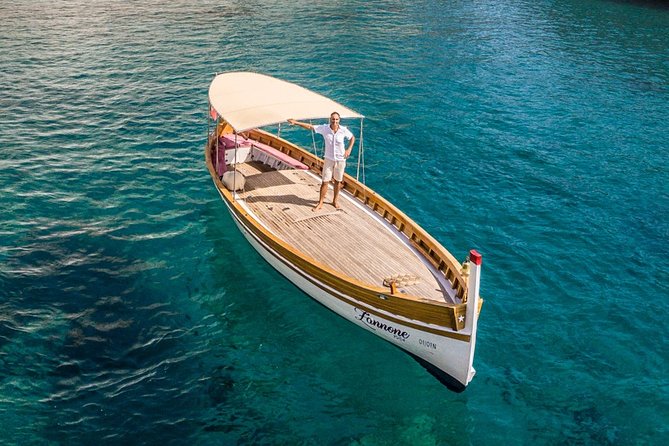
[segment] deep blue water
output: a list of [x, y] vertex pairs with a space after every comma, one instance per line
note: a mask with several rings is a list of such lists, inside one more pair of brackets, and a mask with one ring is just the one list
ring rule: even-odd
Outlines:
[[[74, 444], [269, 444], [422, 445], [561, 444], [669, 444], [669, 259], [669, 9], [663, 2], [585, 1], [277, 1], [37, 1], [0, 2], [0, 443], [9, 445]], [[462, 260], [471, 247], [485, 255], [475, 380], [462, 395], [449, 392], [406, 355], [313, 302], [265, 264], [237, 232], [204, 167], [203, 148], [207, 130], [207, 88], [216, 71], [252, 70], [274, 75], [326, 94], [365, 114], [366, 182], [404, 210]]]

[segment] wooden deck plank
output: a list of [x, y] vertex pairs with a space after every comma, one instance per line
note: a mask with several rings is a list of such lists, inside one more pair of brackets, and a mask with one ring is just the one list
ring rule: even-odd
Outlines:
[[246, 185], [242, 196], [250, 208], [265, 225], [282, 240], [311, 257], [353, 278], [378, 286], [383, 286], [383, 279], [393, 275], [409, 275], [417, 277], [418, 283], [399, 288], [410, 294], [433, 300], [444, 301], [444, 295], [438, 282], [431, 272], [410, 249], [393, 235], [388, 228], [345, 197], [342, 190], [339, 202], [342, 208], [337, 212], [331, 204], [332, 188], [328, 192], [325, 205], [317, 212], [312, 211], [317, 201], [321, 181], [303, 170], [266, 171], [250, 162], [236, 166], [246, 176]]

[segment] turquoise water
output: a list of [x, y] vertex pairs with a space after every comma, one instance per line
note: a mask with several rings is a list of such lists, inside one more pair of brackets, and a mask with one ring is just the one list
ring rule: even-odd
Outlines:
[[[342, 445], [661, 444], [669, 443], [669, 356], [666, 349], [669, 312], [669, 160], [669, 10], [664, 3], [608, 1], [285, 1], [25, 1], [0, 3], [0, 441], [12, 445], [73, 444], [338, 444]], [[366, 182], [421, 224], [461, 260], [472, 247], [484, 255], [477, 375], [464, 394], [450, 393], [406, 355], [313, 302], [265, 264], [237, 232], [203, 165], [208, 85], [216, 71], [255, 70], [296, 82], [332, 97], [365, 114]]]

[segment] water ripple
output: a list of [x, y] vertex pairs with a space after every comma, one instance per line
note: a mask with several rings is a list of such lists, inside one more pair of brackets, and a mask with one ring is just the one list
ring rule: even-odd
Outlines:
[[[667, 313], [669, 208], [666, 120], [669, 86], [667, 9], [650, 2], [455, 2], [376, 0], [365, 2], [187, 2], [62, 0], [45, 5], [40, 2], [0, 3], [0, 272], [0, 407], [3, 444], [182, 444], [309, 444], [327, 441], [350, 444], [491, 444], [510, 437], [523, 444], [665, 444], [667, 399], [664, 320]], [[227, 217], [203, 166], [208, 85], [215, 71], [252, 70], [273, 74], [333, 97], [366, 115], [367, 178], [370, 186], [397, 204], [461, 258], [472, 246], [484, 253], [483, 309], [476, 362], [478, 376], [463, 397], [445, 393], [414, 362], [315, 305], [260, 260]], [[310, 145], [310, 137], [295, 130], [292, 135]]]

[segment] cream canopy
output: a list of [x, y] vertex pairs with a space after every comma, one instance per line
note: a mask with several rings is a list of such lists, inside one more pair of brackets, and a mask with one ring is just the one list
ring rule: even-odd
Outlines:
[[342, 118], [362, 118], [363, 116], [348, 108], [332, 100], [292, 83], [258, 73], [248, 72], [230, 72], [217, 75], [212, 82], [209, 89], [209, 101], [218, 114], [233, 127], [235, 131], [240, 132], [255, 128], [283, 122], [291, 118], [301, 120], [327, 118], [333, 112], [338, 112]]

